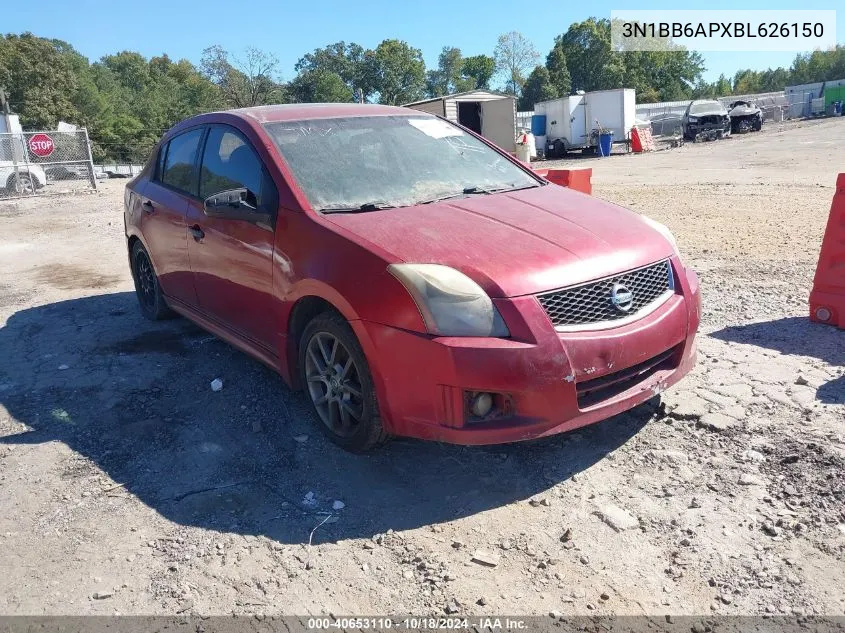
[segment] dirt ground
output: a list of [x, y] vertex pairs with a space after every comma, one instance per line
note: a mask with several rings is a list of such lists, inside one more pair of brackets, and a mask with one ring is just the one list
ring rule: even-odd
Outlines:
[[[658, 401], [578, 432], [531, 443], [474, 449], [399, 439], [366, 456], [348, 455], [322, 439], [301, 394], [291, 394], [274, 373], [182, 319], [153, 325], [140, 317], [129, 276], [123, 237], [121, 180], [104, 182], [99, 193], [0, 203], [0, 570], [0, 614], [401, 614], [751, 614], [778, 613], [842, 615], [845, 609], [845, 332], [807, 322], [807, 298], [838, 170], [845, 162], [844, 119], [765, 127], [762, 133], [650, 154], [568, 161], [593, 168], [594, 194], [665, 222], [675, 233], [686, 261], [700, 273], [704, 303], [698, 368]], [[487, 553], [495, 567], [472, 562], [477, 549]], [[225, 381], [220, 393], [208, 388], [215, 377]]]

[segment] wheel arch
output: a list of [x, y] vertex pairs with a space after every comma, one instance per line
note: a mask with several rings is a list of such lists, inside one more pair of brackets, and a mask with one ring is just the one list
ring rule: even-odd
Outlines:
[[19, 175], [24, 175], [31, 179], [34, 189], [38, 189], [44, 185], [38, 177], [29, 170], [24, 168], [16, 172], [13, 170], [6, 179], [5, 187], [8, 189], [14, 188], [17, 179]]
[[127, 256], [131, 270], [132, 272], [134, 264], [132, 260], [132, 256], [133, 250], [136, 244], [140, 243], [146, 252], [155, 272], [158, 270], [156, 262], [146, 242], [138, 230], [132, 230], [126, 235], [127, 243]]
[[293, 389], [301, 389], [302, 385], [299, 376], [299, 347], [300, 339], [308, 323], [315, 317], [324, 312], [334, 312], [350, 322], [358, 320], [358, 316], [349, 304], [337, 293], [329, 288], [310, 285], [301, 289], [301, 294], [293, 300], [284, 328], [286, 344], [284, 351], [287, 363], [287, 381]]

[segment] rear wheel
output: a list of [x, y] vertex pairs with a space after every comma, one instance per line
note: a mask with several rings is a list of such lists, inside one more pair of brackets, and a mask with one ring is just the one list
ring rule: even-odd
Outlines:
[[367, 361], [351, 327], [343, 317], [335, 313], [325, 312], [315, 317], [305, 328], [299, 346], [299, 367], [301, 380], [322, 429], [331, 440], [343, 448], [352, 452], [363, 452], [384, 441], [387, 436], [381, 422], [372, 378]]
[[150, 320], [160, 320], [172, 316], [172, 312], [167, 305], [162, 294], [159, 283], [147, 251], [140, 242], [136, 242], [132, 249], [132, 273], [137, 297], [142, 314]]

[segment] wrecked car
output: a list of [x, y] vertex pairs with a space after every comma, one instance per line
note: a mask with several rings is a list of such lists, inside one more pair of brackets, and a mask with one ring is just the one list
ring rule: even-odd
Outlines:
[[730, 117], [732, 133], [746, 133], [752, 131], [760, 131], [762, 127], [763, 117], [761, 109], [749, 101], [738, 100], [728, 105], [728, 113]]
[[543, 437], [598, 422], [650, 400], [685, 376], [695, 364], [701, 301], [697, 276], [681, 259], [674, 237], [664, 225], [622, 207], [552, 184], [485, 139], [439, 117], [398, 107], [355, 104], [293, 104], [256, 107], [201, 115], [182, 121], [164, 135], [142, 173], [126, 185], [124, 218], [128, 261], [142, 315], [159, 320], [174, 310], [276, 370], [290, 387], [303, 390], [319, 428], [344, 449], [361, 452], [394, 435], [465, 444], [489, 444]]
[[717, 100], [695, 100], [690, 102], [682, 118], [683, 135], [686, 140], [697, 140], [703, 136], [709, 138], [717, 138], [730, 135], [731, 131], [731, 120], [726, 108]]

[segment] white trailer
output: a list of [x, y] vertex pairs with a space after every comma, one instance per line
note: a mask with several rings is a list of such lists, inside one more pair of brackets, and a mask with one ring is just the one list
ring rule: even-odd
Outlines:
[[559, 157], [571, 150], [595, 148], [598, 144], [598, 129], [612, 130], [614, 143], [626, 142], [631, 129], [636, 124], [635, 89], [613, 89], [574, 95], [535, 104], [535, 114], [546, 115], [546, 157]]

